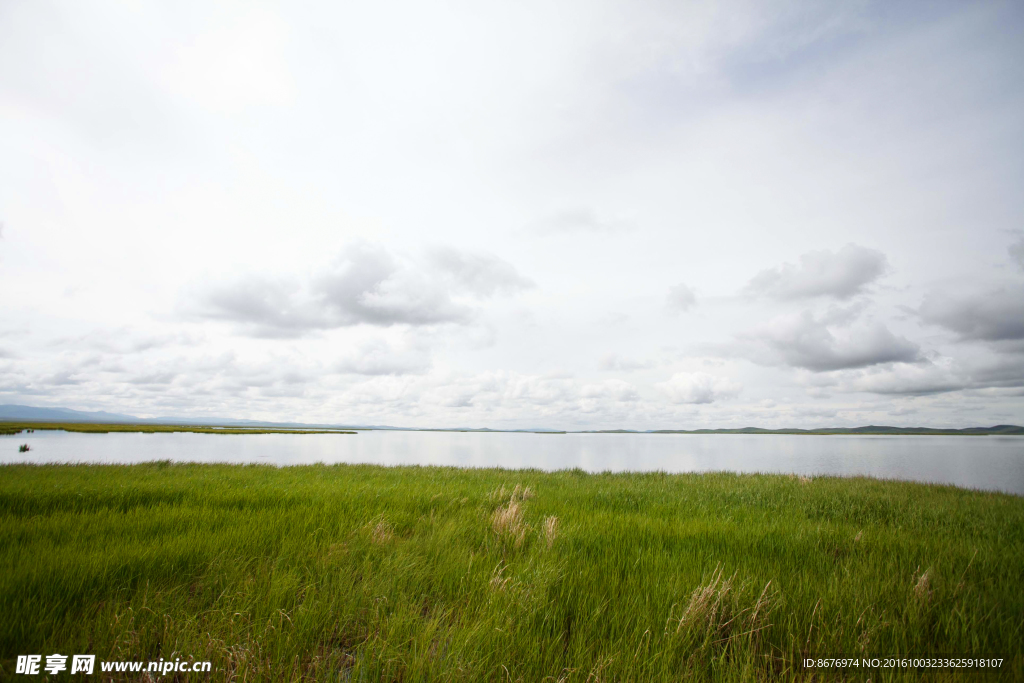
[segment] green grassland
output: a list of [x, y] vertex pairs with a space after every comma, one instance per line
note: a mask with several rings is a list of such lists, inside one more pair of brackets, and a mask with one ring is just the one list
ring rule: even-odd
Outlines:
[[13, 674], [17, 653], [94, 653], [100, 660], [193, 658], [212, 661], [214, 671], [195, 680], [426, 681], [669, 681], [690, 680], [977, 680], [977, 675], [947, 670], [808, 672], [799, 663], [805, 655], [964, 655], [1005, 657], [1000, 680], [1024, 680], [1024, 499], [1008, 495], [879, 480], [749, 475], [612, 474], [342, 465], [287, 467], [163, 463], [135, 465], [0, 465], [0, 678], [30, 680]]

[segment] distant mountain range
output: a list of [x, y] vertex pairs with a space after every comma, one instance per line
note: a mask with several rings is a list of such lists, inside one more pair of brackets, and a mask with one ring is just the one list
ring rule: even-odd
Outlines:
[[[564, 434], [564, 431], [548, 429], [493, 430], [486, 428], [419, 429], [379, 425], [319, 424], [284, 422], [272, 422], [225, 418], [188, 418], [174, 417], [140, 418], [128, 415], [98, 411], [92, 412], [60, 408], [9, 405], [0, 405], [0, 421], [51, 422], [74, 422], [124, 424], [141, 424], [292, 428], [313, 428], [381, 430], [477, 432], [507, 431]], [[871, 425], [851, 428], [785, 429], [772, 430], [750, 427], [740, 429], [660, 430], [588, 430], [581, 433], [722, 434], [836, 434], [913, 435], [1024, 435], [1024, 427], [1013, 425], [996, 425], [991, 427], [947, 428], [899, 427]]]
[[[283, 422], [272, 422], [226, 418], [193, 418], [173, 417], [139, 418], [134, 416], [100, 411], [92, 412], [61, 408], [38, 407], [8, 404], [0, 406], [0, 421], [65, 422], [105, 423], [110, 424], [149, 424], [203, 426], [238, 426], [292, 428], [339, 428], [334, 424], [314, 424]], [[366, 429], [402, 429], [383, 425], [365, 425], [357, 428]]]
[[727, 434], [834, 434], [905, 435], [1024, 435], [1024, 427], [1013, 425], [997, 425], [990, 427], [976, 427], [957, 429], [947, 428], [899, 427], [870, 425], [852, 428], [787, 429], [771, 430], [751, 427], [732, 430], [727, 429], [682, 431], [678, 430], [653, 430], [649, 433]]

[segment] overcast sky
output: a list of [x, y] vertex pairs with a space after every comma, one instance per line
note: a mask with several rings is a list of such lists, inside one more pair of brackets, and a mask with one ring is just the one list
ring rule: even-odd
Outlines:
[[1024, 5], [1018, 2], [712, 2], [583, 0], [491, 2], [53, 2], [0, 1], [0, 402], [146, 415], [192, 416], [433, 427], [678, 428], [887, 424], [961, 427], [1024, 422]]

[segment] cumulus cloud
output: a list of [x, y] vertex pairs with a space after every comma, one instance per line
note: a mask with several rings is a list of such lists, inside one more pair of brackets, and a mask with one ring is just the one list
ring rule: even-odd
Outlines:
[[844, 308], [833, 307], [823, 315], [817, 317], [810, 311], [778, 317], [750, 333], [740, 336], [741, 351], [756, 362], [768, 365], [785, 365], [820, 372], [863, 367], [888, 363], [917, 361], [920, 357], [920, 347], [903, 337], [896, 336], [881, 323], [860, 321], [860, 307]]
[[709, 404], [722, 399], [736, 397], [743, 387], [738, 383], [730, 379], [701, 372], [691, 373], [681, 372], [675, 374], [668, 380], [656, 385], [673, 403], [682, 404]]
[[692, 289], [683, 283], [681, 283], [669, 289], [666, 304], [670, 311], [677, 312], [684, 312], [696, 305], [696, 298]]
[[889, 269], [887, 258], [881, 251], [849, 244], [835, 252], [825, 250], [808, 252], [800, 257], [799, 264], [786, 264], [760, 272], [749, 282], [745, 289], [750, 294], [785, 300], [793, 300], [820, 297], [829, 297], [845, 300], [863, 292], [866, 287], [887, 273]]
[[206, 287], [191, 308], [193, 316], [237, 323], [248, 333], [264, 337], [297, 337], [312, 331], [364, 324], [384, 327], [401, 324], [419, 326], [470, 322], [477, 310], [472, 304], [499, 294], [512, 294], [532, 286], [513, 266], [493, 256], [467, 253], [451, 249], [436, 250], [421, 260], [400, 257], [382, 248], [366, 244], [356, 244], [342, 251], [334, 260], [307, 279], [269, 277], [249, 275], [230, 283]]
[[424, 325], [466, 321], [472, 311], [452, 300], [453, 290], [436, 271], [414, 263], [402, 263], [386, 249], [358, 243], [343, 251], [329, 267], [319, 273], [312, 282], [313, 297], [325, 309], [328, 326], [346, 326], [361, 323], [384, 326], [399, 324]]
[[980, 340], [994, 342], [1024, 339], [1024, 286], [1015, 283], [985, 292], [958, 293], [932, 292], [926, 296], [919, 310], [923, 320], [955, 332], [964, 340]]

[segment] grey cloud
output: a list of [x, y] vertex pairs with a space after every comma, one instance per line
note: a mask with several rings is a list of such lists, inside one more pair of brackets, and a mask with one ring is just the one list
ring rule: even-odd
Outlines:
[[499, 294], [512, 294], [535, 287], [535, 283], [519, 274], [512, 265], [492, 255], [468, 253], [449, 248], [433, 250], [430, 255], [432, 262], [439, 270], [448, 274], [452, 277], [459, 288], [481, 297], [489, 297]]
[[128, 383], [143, 385], [166, 385], [172, 383], [179, 373], [171, 371], [158, 371], [134, 376], [126, 380]]
[[628, 223], [620, 220], [602, 218], [591, 208], [576, 208], [560, 212], [540, 224], [534, 231], [543, 234], [555, 234], [578, 233], [603, 234], [622, 232], [627, 232], [632, 229]]
[[77, 376], [77, 372], [69, 370], [65, 370], [50, 375], [42, 379], [42, 384], [53, 386], [66, 386], [82, 384], [84, 380]]
[[920, 348], [905, 338], [896, 336], [880, 323], [857, 323], [855, 314], [846, 309], [833, 309], [818, 319], [809, 310], [796, 315], [778, 317], [754, 332], [740, 336], [741, 344], [751, 359], [762, 364], [781, 364], [821, 372], [864, 367], [895, 362], [916, 362], [920, 357]]
[[922, 320], [940, 326], [959, 334], [961, 339], [998, 342], [1024, 339], [1024, 287], [1019, 284], [1009, 284], [1000, 288], [983, 293], [969, 293], [949, 294], [941, 292], [932, 292], [926, 296], [919, 310]]
[[238, 362], [233, 356], [225, 355], [218, 358], [203, 358], [185, 363], [187, 376], [176, 382], [174, 386], [186, 386], [189, 393], [207, 393], [211, 391], [237, 396], [303, 396], [308, 387], [324, 377], [325, 373], [318, 366], [300, 362], [298, 358], [277, 357], [259, 362]]
[[584, 385], [581, 389], [580, 394], [585, 400], [598, 401], [609, 400], [619, 402], [634, 402], [640, 400], [640, 396], [635, 386], [620, 380], [608, 380], [604, 382]]
[[516, 375], [504, 372], [490, 372], [468, 377], [451, 377], [445, 385], [432, 388], [423, 395], [423, 401], [430, 404], [490, 411], [509, 409], [519, 412], [526, 410], [534, 411], [537, 417], [576, 414], [590, 414], [608, 411], [616, 411], [635, 404], [640, 399], [636, 388], [626, 382], [615, 380], [583, 384], [572, 378]]
[[899, 395], [920, 396], [962, 391], [1009, 391], [1013, 393], [1024, 387], [1024, 354], [997, 354], [986, 358], [961, 361], [946, 358], [940, 358], [913, 363], [899, 363], [838, 374], [825, 380], [830, 385], [837, 386], [844, 391], [861, 391], [884, 395]]
[[468, 323], [477, 313], [477, 309], [455, 298], [485, 299], [498, 294], [512, 294], [533, 285], [509, 264], [493, 256], [464, 253], [450, 249], [436, 250], [423, 262], [401, 259], [384, 249], [365, 244], [357, 244], [346, 249], [326, 267], [305, 280], [248, 276], [229, 284], [211, 287], [200, 293], [192, 312], [194, 316], [237, 323], [247, 332], [260, 337], [298, 337], [313, 331], [365, 324], [384, 327], [401, 324], [416, 326]]
[[669, 380], [656, 385], [673, 403], [682, 404], [694, 404], [699, 405], [712, 403], [716, 401], [737, 396], [742, 391], [742, 385], [730, 379], [701, 372], [691, 373], [682, 372], [674, 374]]
[[616, 354], [608, 354], [602, 358], [599, 365], [600, 369], [608, 371], [631, 372], [646, 369], [653, 367], [654, 363], [650, 361], [640, 361], [628, 358], [623, 358]]
[[972, 367], [973, 386], [980, 388], [1009, 388], [1024, 387], [1024, 353], [999, 354]]
[[779, 267], [765, 270], [756, 275], [745, 288], [748, 293], [786, 300], [827, 297], [845, 300], [863, 292], [865, 287], [886, 274], [889, 269], [887, 258], [882, 252], [852, 244], [848, 244], [836, 252], [826, 250], [809, 252], [801, 256], [797, 265], [786, 263]]
[[667, 300], [667, 305], [670, 310], [676, 312], [684, 312], [696, 305], [696, 297], [692, 289], [683, 283], [681, 283], [669, 289]]
[[1024, 269], [1024, 235], [1021, 235], [1016, 242], [1012, 244], [1008, 247], [1008, 251], [1011, 258], [1023, 271]]
[[248, 275], [234, 282], [212, 287], [203, 292], [198, 311], [198, 317], [240, 323], [248, 327], [254, 336], [280, 338], [300, 336], [310, 330], [328, 327], [327, 322], [320, 311], [309, 302], [300, 300], [301, 291], [297, 281], [275, 280], [253, 275]]
[[106, 330], [98, 329], [82, 335], [57, 337], [50, 340], [48, 344], [54, 347], [70, 347], [75, 350], [90, 348], [105, 353], [124, 355], [143, 352], [173, 346], [195, 346], [198, 342], [197, 338], [183, 333], [148, 335], [138, 336], [128, 326]]
[[349, 248], [327, 269], [314, 278], [312, 288], [317, 300], [325, 306], [328, 314], [326, 326], [333, 327], [364, 323], [383, 326], [398, 324], [427, 325], [451, 322], [465, 322], [471, 315], [470, 309], [452, 302], [450, 290], [435, 274], [400, 265], [393, 255], [381, 248], [360, 244]]
[[861, 391], [885, 395], [930, 395], [961, 390], [969, 386], [971, 382], [959, 369], [929, 362], [917, 364], [896, 364], [887, 368], [875, 368], [861, 373], [846, 384], [846, 390]]

